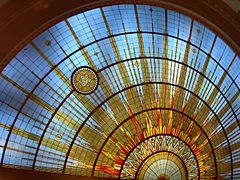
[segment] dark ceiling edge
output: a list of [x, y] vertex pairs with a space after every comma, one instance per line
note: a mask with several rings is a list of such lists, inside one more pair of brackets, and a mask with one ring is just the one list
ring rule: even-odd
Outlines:
[[102, 180], [104, 179], [109, 180], [113, 178], [100, 178], [83, 176], [75, 175], [61, 174], [45, 172], [39, 172], [23, 169], [16, 169], [5, 167], [0, 167], [0, 179], [3, 180], [43, 180], [80, 180], [78, 179], [85, 180]]
[[[4, 27], [0, 25], [0, 40], [1, 38], [0, 47], [1, 47], [0, 52], [0, 73], [4, 68], [17, 53], [33, 39], [50, 27], [64, 19], [84, 11], [98, 7], [116, 4], [132, 3], [154, 5], [174, 10], [191, 17], [197, 20], [209, 28], [227, 42], [230, 47], [237, 52], [238, 56], [240, 53], [240, 16], [221, 0], [177, 0], [168, 0], [167, 2], [162, 0], [105, 0], [101, 1], [93, 0], [72, 0], [70, 4], [65, 0], [52, 0], [45, 4], [39, 4], [38, 1], [34, 1], [26, 5], [16, 4], [16, 1], [12, 6], [19, 9], [15, 14], [4, 19], [6, 23]], [[0, 17], [4, 17], [4, 8], [9, 10], [12, 1], [0, 7]], [[22, 7], [21, 11], [19, 7]]]

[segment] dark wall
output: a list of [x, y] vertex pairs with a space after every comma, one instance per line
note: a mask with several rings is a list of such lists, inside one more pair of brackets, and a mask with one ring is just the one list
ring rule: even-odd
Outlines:
[[101, 178], [96, 178], [77, 176], [65, 175], [59, 174], [47, 173], [43, 173], [31, 171], [25, 170], [14, 169], [6, 168], [0, 168], [0, 180], [92, 180], [99, 179]]

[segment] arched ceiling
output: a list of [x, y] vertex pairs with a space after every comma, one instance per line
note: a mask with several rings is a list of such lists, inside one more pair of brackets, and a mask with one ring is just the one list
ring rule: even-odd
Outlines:
[[[238, 54], [217, 34], [193, 18], [163, 7], [135, 4], [122, 4], [93, 9], [68, 18], [54, 25], [35, 38], [19, 52], [15, 56], [3, 70], [0, 75], [0, 158], [2, 167], [20, 168], [37, 171], [99, 177], [122, 178], [136, 178], [185, 179], [216, 179], [220, 178], [233, 179], [239, 178], [240, 161], [239, 156], [240, 151], [239, 110], [240, 59]], [[156, 167], [162, 167], [160, 172]]]

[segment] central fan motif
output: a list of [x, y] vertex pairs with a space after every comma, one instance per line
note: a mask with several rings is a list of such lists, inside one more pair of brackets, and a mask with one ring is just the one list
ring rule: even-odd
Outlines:
[[[197, 179], [198, 175], [198, 168], [197, 161], [191, 149], [184, 142], [177, 138], [171, 135], [161, 135], [157, 136], [155, 135], [146, 140], [140, 144], [136, 146], [136, 148], [129, 154], [127, 159], [123, 165], [123, 169], [121, 173], [121, 178], [128, 178], [132, 179], [136, 177], [142, 179], [148, 168], [155, 169], [153, 175], [159, 177], [165, 170], [167, 163], [165, 162], [171, 159], [173, 164], [178, 164], [175, 166], [182, 166], [177, 169], [180, 169], [180, 174], [186, 174], [188, 171], [188, 178], [185, 177], [185, 175], [177, 175], [175, 179]], [[152, 162], [148, 158], [153, 159], [160, 164], [165, 164], [164, 167], [158, 168], [150, 168]], [[167, 176], [172, 178], [172, 175]], [[181, 159], [181, 162], [178, 160]], [[158, 169], [158, 171], [155, 170]]]
[[[193, 177], [188, 177], [188, 172], [185, 165], [182, 161], [180, 157], [179, 157], [175, 154], [167, 151], [163, 151], [163, 152], [156, 153], [147, 158], [141, 165], [136, 175], [136, 179], [140, 179], [165, 180], [180, 180], [193, 179]], [[198, 176], [194, 177], [197, 178], [197, 177]]]

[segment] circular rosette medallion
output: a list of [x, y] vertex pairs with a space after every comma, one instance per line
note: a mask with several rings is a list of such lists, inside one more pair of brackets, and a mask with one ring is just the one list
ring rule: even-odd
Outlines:
[[72, 79], [71, 80], [73, 88], [78, 92], [85, 95], [93, 93], [97, 88], [98, 86], [99, 81], [97, 73], [91, 68], [86, 66], [81, 66], [83, 67], [80, 67], [75, 70], [74, 71], [72, 75]]

